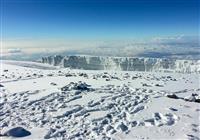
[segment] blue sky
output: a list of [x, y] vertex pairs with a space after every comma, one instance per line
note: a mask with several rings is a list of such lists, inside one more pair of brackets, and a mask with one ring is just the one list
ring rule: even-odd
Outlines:
[[199, 11], [199, 0], [53, 0], [0, 0], [1, 11], [1, 34], [2, 40], [0, 41], [1, 45], [1, 56], [12, 57], [12, 59], [16, 59], [39, 58], [38, 54], [42, 55], [63, 54], [63, 55], [70, 54], [106, 55], [123, 56], [147, 56], [147, 54], [159, 54], [159, 56], [172, 55], [179, 55], [183, 57], [190, 54], [193, 57], [198, 55], [199, 49]]
[[149, 38], [157, 36], [166, 36], [187, 35], [198, 36], [199, 16], [199, 4], [198, 0], [170, 0], [166, 1], [158, 0], [64, 0], [14, 0], [1, 0], [2, 31], [3, 39], [22, 38], [34, 38], [39, 39], [43, 38], [48, 39], [54, 38], [71, 39], [101, 39], [99, 40], [108, 39], [126, 39]]

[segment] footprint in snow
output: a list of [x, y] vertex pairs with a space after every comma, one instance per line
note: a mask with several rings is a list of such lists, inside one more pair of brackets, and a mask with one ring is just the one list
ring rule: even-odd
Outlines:
[[198, 124], [191, 124], [192, 128], [192, 131], [195, 132], [199, 132], [200, 130], [200, 128]]
[[129, 112], [132, 114], [135, 114], [144, 109], [145, 109], [145, 106], [140, 106], [136, 107], [133, 111]]
[[178, 121], [178, 117], [175, 115], [171, 113], [168, 113], [164, 115], [161, 113], [156, 112], [156, 113], [153, 114], [153, 118], [145, 120], [145, 126], [160, 126], [167, 125], [169, 126], [174, 124]]

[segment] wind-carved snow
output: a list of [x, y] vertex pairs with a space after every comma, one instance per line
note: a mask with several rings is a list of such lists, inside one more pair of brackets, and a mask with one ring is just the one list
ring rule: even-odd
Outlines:
[[[17, 66], [22, 64], [18, 62], [11, 62], [15, 65], [7, 64], [3, 64], [0, 77], [0, 126], [2, 129], [0, 136], [6, 140], [15, 138], [9, 138], [7, 132], [13, 128], [23, 128], [32, 134], [22, 138], [25, 139], [117, 139], [199, 139], [199, 126], [198, 122], [199, 118], [200, 106], [199, 102], [200, 98], [200, 90], [198, 81], [199, 75], [194, 73], [189, 74], [173, 73], [136, 72], [112, 71], [107, 70], [101, 71], [73, 70], [75, 69], [57, 68], [53, 69], [50, 67], [45, 67], [45, 70], [41, 69], [37, 69], [37, 62], [33, 68]], [[108, 70], [110, 66], [118, 68], [119, 65], [112, 64], [114, 59], [109, 59], [105, 65]], [[92, 63], [100, 59], [91, 59], [86, 63]], [[38, 63], [38, 67], [41, 68], [42, 63]], [[101, 57], [101, 62], [105, 59]], [[129, 65], [135, 62], [131, 61]]]
[[105, 57], [85, 56], [68, 56], [62, 57], [64, 56], [54, 55], [56, 56], [52, 56], [44, 57], [42, 59], [42, 63], [45, 63], [50, 64], [56, 66], [60, 65], [58, 66], [73, 68], [79, 69], [94, 70], [112, 70], [133, 71], [162, 71], [175, 72], [190, 73], [197, 72], [195, 73], [200, 73], [200, 61], [198, 60], [181, 60], [169, 59], [149, 58], [143, 58], [123, 57]]

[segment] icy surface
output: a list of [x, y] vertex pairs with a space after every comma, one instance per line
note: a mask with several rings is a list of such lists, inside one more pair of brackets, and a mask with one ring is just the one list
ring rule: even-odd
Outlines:
[[200, 97], [199, 74], [193, 73], [189, 74], [177, 73], [149, 72], [132, 72], [105, 70], [77, 70], [44, 65], [40, 63], [26, 62], [9, 61], [3, 61], [0, 78], [0, 138], [7, 140], [16, 138], [5, 135], [11, 129], [21, 127], [30, 132], [32, 134], [22, 138], [35, 140], [44, 139], [114, 139], [118, 140], [125, 139], [190, 139], [200, 140], [200, 122], [200, 106], [199, 101]]
[[55, 56], [42, 57], [42, 63], [45, 63], [50, 64], [55, 66], [59, 66], [72, 68], [90, 70], [112, 70], [133, 71], [161, 71], [176, 72], [189, 73], [193, 72], [200, 73], [200, 61], [198, 60], [181, 60], [169, 59], [149, 58], [143, 58], [123, 57], [106, 57], [86, 56], [68, 56], [62, 57], [64, 56], [55, 55]]

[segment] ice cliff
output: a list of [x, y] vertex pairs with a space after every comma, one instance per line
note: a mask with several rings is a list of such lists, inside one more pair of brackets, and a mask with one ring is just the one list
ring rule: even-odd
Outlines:
[[200, 73], [200, 60], [184, 60], [153, 58], [145, 58], [125, 57], [109, 57], [89, 56], [66, 56], [54, 55], [56, 56], [52, 56], [42, 57], [42, 63], [45, 63], [50, 64], [56, 66], [67, 67], [76, 69], [95, 70], [113, 70], [132, 71], [160, 71], [188, 73]]

